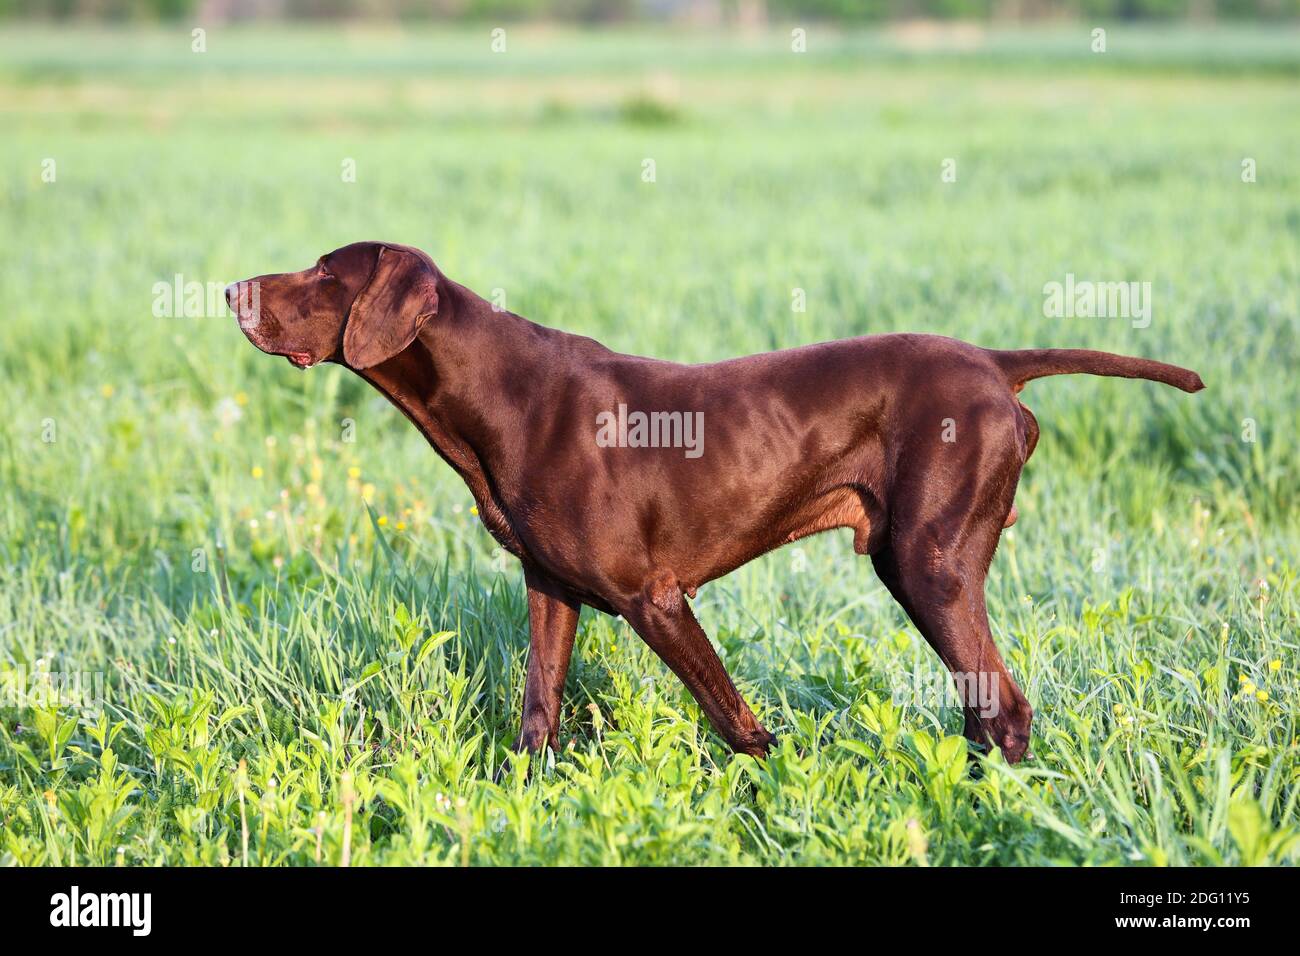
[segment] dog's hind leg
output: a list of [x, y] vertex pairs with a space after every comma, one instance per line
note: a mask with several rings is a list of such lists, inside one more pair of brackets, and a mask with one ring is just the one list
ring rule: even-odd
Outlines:
[[985, 577], [1014, 495], [1024, 452], [1012, 443], [985, 435], [985, 440], [972, 444], [965, 461], [951, 462], [957, 472], [975, 476], [970, 483], [955, 487], [917, 474], [910, 475], [892, 512], [888, 547], [872, 557], [879, 577], [954, 676], [965, 713], [965, 735], [977, 744], [998, 746], [1011, 764], [1023, 759], [1029, 743], [1033, 709], [1007, 669], [993, 641], [985, 603]]
[[535, 570], [525, 569], [530, 629], [530, 644], [520, 734], [515, 744], [515, 750], [537, 751], [546, 745], [558, 751], [559, 722], [563, 690], [573, 648], [581, 605], [552, 581]]
[[682, 595], [675, 577], [668, 573], [648, 582], [641, 592], [620, 606], [621, 613], [647, 644], [685, 684], [700, 705], [711, 724], [735, 751], [763, 757], [776, 739], [761, 724], [735, 687], [718, 656]]
[[964, 735], [979, 747], [998, 746], [1012, 764], [1022, 759], [1028, 747], [1033, 710], [1006, 667], [991, 637], [983, 592], [983, 572], [959, 565], [917, 570], [911, 559], [887, 550], [872, 557], [877, 573], [954, 677], [965, 716]]

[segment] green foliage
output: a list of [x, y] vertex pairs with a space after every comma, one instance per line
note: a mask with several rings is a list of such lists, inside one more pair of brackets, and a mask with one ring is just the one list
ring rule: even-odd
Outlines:
[[[648, 34], [511, 34], [509, 57], [494, 57], [481, 33], [344, 34], [284, 30], [213, 33], [207, 55], [190, 54], [187, 32], [15, 31], [0, 38], [0, 93], [7, 104], [0, 203], [0, 390], [0, 690], [39, 673], [102, 673], [104, 704], [0, 696], [0, 863], [325, 865], [350, 864], [1245, 864], [1297, 862], [1297, 727], [1298, 359], [1300, 191], [1295, 44], [1257, 31], [1162, 34], [1113, 28], [1105, 59], [1077, 32], [993, 34], [970, 55], [906, 53], [874, 33], [820, 39], [799, 59], [782, 33], [750, 41]], [[1024, 391], [1044, 430], [988, 582], [995, 637], [1037, 711], [1032, 761], [1010, 768], [996, 755], [969, 768], [958, 712], [914, 695], [940, 668], [843, 533], [802, 541], [701, 590], [695, 607], [746, 695], [781, 741], [767, 763], [730, 755], [676, 680], [620, 621], [584, 612], [562, 720], [563, 753], [514, 757], [528, 635], [522, 581], [513, 563], [499, 564], [464, 487], [401, 416], [360, 381], [331, 366], [303, 374], [249, 347], [230, 316], [154, 317], [154, 284], [182, 276], [208, 283], [307, 265], [325, 250], [362, 237], [414, 242], [471, 288], [507, 288], [510, 309], [632, 351], [691, 362], [857, 334], [904, 329], [948, 333], [989, 346], [1076, 345], [1149, 355], [1197, 368], [1210, 387], [1195, 397], [1139, 382], [1060, 377]], [[1041, 288], [1065, 276], [1153, 282], [1153, 323], [1043, 317]], [[1258, 182], [1241, 182], [1241, 158], [1257, 159]], [[957, 158], [957, 182], [940, 182], [943, 158]], [[791, 311], [792, 288], [806, 290], [807, 312]], [[656, 159], [657, 182], [641, 181], [643, 158]], [[42, 159], [57, 160], [57, 181], [42, 181]]]

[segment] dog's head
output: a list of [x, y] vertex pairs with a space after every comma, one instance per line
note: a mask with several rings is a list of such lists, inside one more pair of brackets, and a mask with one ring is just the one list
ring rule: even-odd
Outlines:
[[322, 256], [314, 266], [298, 272], [264, 275], [230, 285], [225, 291], [226, 299], [249, 341], [266, 353], [284, 356], [301, 369], [325, 361], [335, 361], [359, 370], [382, 363], [407, 347], [427, 320], [438, 311], [438, 272], [430, 258], [418, 249], [389, 243], [365, 242], [348, 245]]

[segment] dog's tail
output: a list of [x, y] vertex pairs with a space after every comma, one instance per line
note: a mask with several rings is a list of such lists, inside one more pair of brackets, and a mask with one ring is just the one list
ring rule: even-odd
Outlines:
[[1153, 360], [1084, 349], [1030, 349], [1009, 351], [987, 350], [1006, 376], [1009, 383], [1016, 392], [1029, 380], [1052, 375], [1081, 373], [1103, 376], [1146, 379], [1173, 386], [1189, 393], [1196, 393], [1205, 387], [1198, 374], [1191, 370]]

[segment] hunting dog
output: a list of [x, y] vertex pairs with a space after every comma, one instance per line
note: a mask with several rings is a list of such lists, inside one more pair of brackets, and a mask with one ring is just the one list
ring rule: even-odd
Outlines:
[[1039, 437], [1039, 425], [1017, 395], [1031, 378], [1072, 373], [1147, 379], [1196, 393], [1204, 384], [1195, 372], [1155, 361], [1081, 349], [990, 350], [931, 334], [871, 335], [702, 365], [686, 365], [616, 353], [591, 339], [540, 326], [494, 306], [447, 276], [418, 248], [364, 241], [334, 250], [303, 271], [262, 276], [229, 286], [226, 297], [251, 343], [302, 368], [330, 361], [355, 371], [397, 406], [468, 485], [487, 531], [524, 566], [531, 636], [518, 749], [557, 748], [562, 695], [582, 604], [623, 617], [690, 690], [713, 726], [735, 751], [763, 757], [774, 740], [739, 694], [688, 603], [700, 586], [779, 546], [828, 529], [851, 528], [856, 552], [870, 557], [881, 580], [960, 684], [977, 674], [993, 700], [963, 700], [966, 736], [980, 747], [997, 746], [1011, 763], [1021, 760], [1029, 743], [1032, 709], [993, 644], [985, 606], [984, 579], [1002, 530], [1017, 520], [1014, 498], [1020, 474]]

